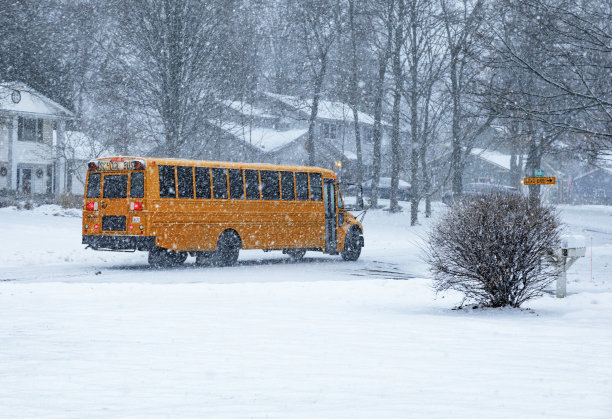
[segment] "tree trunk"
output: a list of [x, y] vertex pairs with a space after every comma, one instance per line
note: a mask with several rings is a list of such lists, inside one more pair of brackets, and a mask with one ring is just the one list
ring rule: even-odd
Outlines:
[[401, 66], [401, 49], [403, 41], [403, 30], [404, 4], [403, 0], [398, 0], [398, 17], [397, 28], [395, 36], [393, 59], [393, 75], [395, 84], [394, 89], [394, 95], [392, 119], [392, 130], [391, 147], [392, 161], [391, 174], [390, 197], [390, 212], [399, 212], [397, 192], [398, 187], [401, 158], [400, 139], [400, 108], [403, 85], [403, 74]]
[[358, 106], [359, 100], [358, 69], [357, 47], [355, 29], [354, 16], [355, 12], [354, 7], [354, 0], [349, 0], [349, 13], [351, 36], [352, 59], [351, 78], [351, 105], [352, 109], [355, 135], [355, 143], [357, 160], [357, 164], [355, 181], [361, 185], [363, 181], [363, 160], [359, 121]]
[[378, 188], [380, 177], [381, 168], [382, 146], [382, 106], [384, 98], [384, 84], [388, 61], [391, 55], [392, 48], [393, 18], [393, 2], [391, 1], [389, 5], [387, 20], [387, 37], [384, 51], [379, 54], [379, 62], [378, 77], [376, 81], [376, 95], [374, 99], [374, 114], [373, 137], [373, 152], [372, 171], [371, 194], [371, 203], [372, 207], [378, 207], [378, 200], [379, 192]]
[[418, 220], [418, 207], [420, 199], [420, 189], [418, 172], [419, 160], [419, 156], [417, 146], [419, 142], [418, 133], [418, 75], [419, 67], [417, 15], [415, 0], [410, 1], [410, 18], [411, 22], [410, 31], [411, 42], [410, 45], [410, 77], [411, 81], [410, 100], [410, 110], [411, 118], [410, 122], [411, 128], [411, 226], [416, 225]]
[[313, 166], [316, 165], [315, 142], [316, 120], [318, 112], [318, 107], [325, 73], [327, 64], [327, 55], [321, 61], [321, 67], [319, 73], [315, 76], [315, 81], [313, 99], [309, 121], [307, 150], [309, 155], [309, 165]]

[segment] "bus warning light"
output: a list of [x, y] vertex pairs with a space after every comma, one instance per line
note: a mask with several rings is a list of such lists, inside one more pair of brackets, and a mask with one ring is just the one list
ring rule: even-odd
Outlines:
[[143, 203], [141, 202], [132, 202], [130, 206], [131, 207], [130, 209], [135, 211], [139, 211], [143, 210]]

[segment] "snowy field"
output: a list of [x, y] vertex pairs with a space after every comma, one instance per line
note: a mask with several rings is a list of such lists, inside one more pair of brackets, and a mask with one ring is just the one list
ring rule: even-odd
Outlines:
[[[548, 295], [525, 304], [525, 310], [452, 310], [461, 300], [458, 295], [435, 296], [418, 245], [430, 222], [410, 228], [408, 212], [392, 215], [382, 211], [369, 211], [364, 221], [366, 246], [358, 262], [344, 262], [339, 258], [309, 252], [301, 263], [292, 263], [282, 253], [242, 252], [237, 266], [228, 268], [196, 268], [191, 257], [180, 269], [154, 270], [148, 267], [145, 253], [94, 252], [81, 245], [79, 213], [48, 206], [25, 212], [11, 208], [0, 209], [0, 418], [218, 417], [223, 418], [518, 418], [612, 418], [612, 207], [560, 207], [567, 233], [585, 236], [588, 254], [568, 271], [568, 298], [556, 299], [553, 285]], [[443, 206], [435, 206], [436, 216], [446, 210]]]

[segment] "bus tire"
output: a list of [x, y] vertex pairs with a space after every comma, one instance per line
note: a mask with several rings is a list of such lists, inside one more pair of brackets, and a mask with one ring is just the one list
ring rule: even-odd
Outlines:
[[307, 250], [303, 249], [286, 249], [286, 254], [290, 256], [290, 258], [294, 261], [300, 261], [304, 256]]
[[231, 266], [235, 264], [238, 258], [241, 246], [241, 242], [240, 238], [236, 232], [232, 230], [226, 230], [220, 236], [217, 243], [217, 249], [213, 258], [213, 264], [216, 266]]
[[362, 243], [359, 230], [356, 228], [351, 228], [347, 233], [345, 239], [344, 250], [341, 254], [342, 259], [346, 261], [355, 261], [359, 258], [361, 251], [362, 247]]

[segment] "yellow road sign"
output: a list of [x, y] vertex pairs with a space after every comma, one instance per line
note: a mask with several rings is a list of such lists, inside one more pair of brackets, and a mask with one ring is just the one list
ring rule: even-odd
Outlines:
[[552, 185], [556, 183], [556, 178], [554, 177], [525, 177], [523, 181], [524, 185], [535, 185], [539, 184], [548, 185]]

